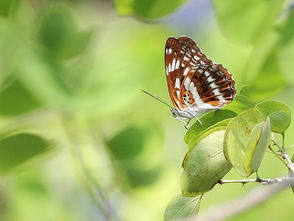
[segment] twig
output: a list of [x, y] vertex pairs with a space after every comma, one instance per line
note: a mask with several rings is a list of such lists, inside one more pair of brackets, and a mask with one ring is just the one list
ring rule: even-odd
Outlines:
[[[269, 146], [269, 148], [279, 159], [283, 161], [284, 164], [288, 167], [289, 171], [292, 171], [290, 172], [294, 173], [294, 162], [293, 164], [289, 156], [285, 151], [284, 148], [279, 146], [277, 142], [273, 139], [272, 140], [272, 141], [274, 144], [275, 145], [280, 149], [278, 150], [280, 151], [276, 152]], [[283, 137], [283, 144], [284, 142], [284, 135]]]
[[225, 204], [221, 204], [221, 205], [214, 208], [210, 209], [202, 215], [196, 217], [192, 217], [184, 219], [181, 219], [181, 221], [219, 221], [224, 220], [239, 214], [262, 203], [271, 197], [275, 194], [281, 191], [294, 184], [294, 177], [288, 176], [289, 175], [279, 178], [280, 182], [272, 185], [259, 187], [251, 191], [246, 195]]
[[293, 164], [288, 154], [284, 151], [280, 151], [278, 152], [280, 156], [284, 159], [284, 161], [288, 168], [293, 174], [294, 172], [294, 162]]
[[222, 185], [222, 184], [235, 183], [239, 183], [243, 184], [250, 183], [260, 183], [265, 185], [277, 183], [281, 183], [282, 182], [282, 178], [272, 178], [266, 179], [260, 178], [257, 178], [253, 179], [245, 179], [229, 180], [219, 180], [218, 183]]
[[268, 147], [277, 158], [287, 167], [289, 166], [287, 164], [280, 155], [269, 146], [270, 147]]

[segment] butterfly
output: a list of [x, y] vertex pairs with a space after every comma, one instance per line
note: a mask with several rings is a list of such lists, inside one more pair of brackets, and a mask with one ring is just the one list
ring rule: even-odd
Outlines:
[[[165, 67], [167, 83], [169, 94], [174, 107], [171, 107], [171, 112], [174, 117], [182, 121], [188, 118], [188, 121], [185, 125], [186, 130], [189, 122], [192, 118], [196, 118], [201, 123], [199, 117], [206, 112], [219, 109], [233, 101], [236, 95], [235, 82], [227, 70], [220, 64], [215, 64], [204, 55], [196, 44], [191, 38], [182, 36], [178, 38], [170, 37], [167, 39], [165, 47]], [[159, 100], [159, 97], [152, 96], [155, 98]], [[161, 102], [166, 103], [160, 100]]]

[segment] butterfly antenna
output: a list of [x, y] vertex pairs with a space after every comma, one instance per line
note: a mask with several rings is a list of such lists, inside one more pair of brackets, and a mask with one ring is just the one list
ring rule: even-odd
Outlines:
[[162, 103], [166, 105], [172, 109], [174, 108], [169, 104], [161, 99], [160, 97], [153, 95], [150, 93], [142, 89], [142, 93], [143, 92], [148, 95], [152, 97]]

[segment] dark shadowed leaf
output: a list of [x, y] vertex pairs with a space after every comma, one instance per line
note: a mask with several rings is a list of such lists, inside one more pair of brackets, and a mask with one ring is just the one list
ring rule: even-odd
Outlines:
[[46, 48], [50, 54], [59, 58], [70, 58], [80, 54], [86, 47], [89, 41], [92, 32], [80, 32], [77, 27], [70, 11], [67, 7], [59, 5], [51, 8], [46, 12], [44, 17], [41, 22], [39, 34], [40, 41]]
[[39, 136], [32, 134], [24, 133], [13, 135], [6, 137], [2, 137], [0, 141], [0, 172], [1, 174], [5, 173], [18, 166], [30, 159], [45, 152], [49, 150], [51, 145], [48, 141]]
[[175, 0], [171, 1], [167, 0], [151, 0], [147, 1], [143, 0], [114, 0], [116, 10], [118, 14], [123, 15], [132, 15], [137, 16], [142, 18], [146, 18], [150, 19], [164, 16], [168, 14], [173, 12], [185, 2], [187, 1], [185, 0]]
[[200, 141], [192, 150], [188, 152], [184, 160], [183, 165], [184, 171], [181, 178], [182, 194], [186, 196], [193, 196], [204, 193], [210, 190], [222, 177], [226, 175], [231, 168], [231, 164], [227, 162], [223, 153], [223, 143], [225, 131], [224, 130], [220, 130], [209, 135]]
[[41, 106], [40, 102], [35, 99], [23, 86], [17, 81], [13, 81], [12, 79], [12, 82], [7, 82], [7, 84], [1, 92], [0, 90], [0, 115], [5, 116], [12, 116], [28, 112], [33, 110]]
[[145, 130], [141, 128], [137, 128], [132, 126], [126, 128], [113, 137], [111, 140], [107, 141], [107, 144], [112, 153], [116, 158], [120, 159], [124, 159], [133, 158], [135, 157], [143, 151], [144, 145], [148, 136], [148, 132]]
[[164, 217], [164, 221], [175, 221], [181, 218], [184, 218], [197, 215], [199, 210], [201, 199], [202, 196], [200, 195], [193, 197], [187, 197], [180, 195], [170, 201], [166, 209], [165, 210]]
[[[152, 156], [153, 152], [149, 152], [153, 147], [161, 144], [161, 137], [160, 132], [154, 124], [152, 127], [149, 121], [148, 127], [145, 123], [143, 124], [134, 124], [128, 126], [124, 128], [116, 134], [111, 138], [105, 141], [105, 143], [109, 151], [114, 166], [117, 171], [117, 177], [123, 186], [135, 188], [152, 184], [157, 180], [161, 172], [160, 168], [157, 167], [155, 161], [156, 157], [150, 158], [150, 153]], [[128, 191], [128, 188], [124, 189]]]
[[138, 162], [129, 160], [128, 161], [121, 164], [123, 169], [125, 170], [125, 174], [128, 181], [128, 184], [133, 188], [145, 186], [153, 184], [159, 177], [162, 171], [158, 168], [145, 169], [144, 167], [140, 166]]
[[10, 14], [14, 12], [18, 5], [20, 1], [21, 0], [1, 0], [0, 3], [0, 15], [5, 16], [9, 16]]
[[265, 121], [265, 116], [260, 112], [256, 109], [249, 109], [239, 115], [231, 121], [227, 128], [225, 136], [224, 145], [224, 153], [227, 159], [233, 166], [236, 171], [241, 175], [245, 177], [249, 176], [251, 174], [257, 170], [260, 164], [263, 157], [264, 152], [268, 145], [270, 136], [270, 124], [269, 119]]
[[269, 116], [271, 123], [271, 130], [274, 132], [280, 133], [284, 133], [289, 126], [290, 126], [291, 118], [291, 112], [289, 108], [284, 104], [280, 102], [274, 101], [265, 101], [256, 105], [256, 109], [257, 109], [265, 116]]
[[228, 119], [230, 119], [238, 115], [234, 112], [229, 110], [219, 110], [215, 111], [212, 111], [203, 115], [199, 120], [203, 123], [201, 124], [197, 121], [190, 127], [184, 138], [184, 141], [188, 144], [189, 148], [193, 148], [197, 143], [197, 142], [210, 133], [211, 133], [218, 130], [223, 129], [226, 127], [229, 121]]

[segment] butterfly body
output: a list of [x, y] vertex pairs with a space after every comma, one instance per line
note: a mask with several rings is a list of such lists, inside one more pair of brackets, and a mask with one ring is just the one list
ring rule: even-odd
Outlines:
[[175, 118], [177, 118], [181, 120], [190, 119], [194, 118], [198, 118], [203, 114], [211, 110], [218, 109], [220, 108], [215, 108], [213, 109], [209, 107], [205, 108], [206, 107], [193, 107], [186, 110], [181, 110], [175, 109], [175, 108], [171, 110], [172, 114]]
[[192, 39], [185, 37], [175, 38], [171, 37], [167, 39], [165, 50], [165, 63], [167, 83], [170, 97], [175, 108], [171, 110], [173, 116], [180, 119], [187, 119], [198, 118], [207, 111], [219, 109], [229, 103], [234, 99], [236, 94], [235, 83], [228, 71], [222, 65], [214, 63], [203, 54]]

